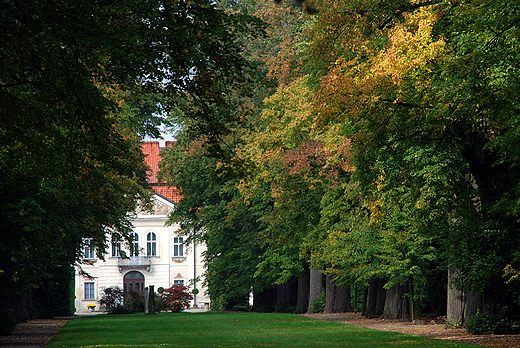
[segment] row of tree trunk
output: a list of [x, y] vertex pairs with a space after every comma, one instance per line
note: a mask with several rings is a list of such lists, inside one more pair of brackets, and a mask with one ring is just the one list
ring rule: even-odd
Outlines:
[[[353, 312], [350, 286], [339, 286], [333, 283], [333, 277], [324, 275], [312, 268], [301, 273], [297, 280], [278, 285], [271, 289], [255, 294], [253, 310], [266, 309], [281, 311], [294, 307], [297, 313], [310, 312], [314, 302], [318, 300], [324, 289], [326, 296], [324, 313], [336, 313]], [[385, 289], [386, 280], [379, 278], [371, 278], [365, 290], [361, 312], [364, 317], [380, 317], [386, 319], [403, 319], [408, 320], [412, 318], [409, 284], [397, 285]], [[481, 297], [478, 293], [466, 291], [457, 271], [449, 270], [448, 277], [447, 308], [446, 318], [451, 325], [463, 325], [467, 319], [476, 313], [481, 304]]]

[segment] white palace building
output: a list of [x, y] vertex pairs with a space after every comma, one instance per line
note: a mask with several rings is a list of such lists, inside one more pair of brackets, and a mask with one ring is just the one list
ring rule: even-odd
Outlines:
[[[173, 142], [163, 141], [151, 141], [142, 143], [143, 152], [146, 156], [145, 160], [150, 168], [149, 175], [149, 181], [154, 191], [154, 208], [152, 212], [139, 212], [137, 216], [133, 221], [134, 229], [134, 243], [137, 244], [138, 255], [133, 255], [121, 242], [115, 242], [111, 244], [104, 261], [97, 258], [95, 254], [86, 241], [83, 257], [89, 264], [83, 264], [82, 268], [91, 278], [76, 272], [75, 281], [75, 305], [77, 313], [89, 312], [88, 305], [96, 305], [95, 311], [104, 310], [99, 305], [102, 289], [111, 286], [118, 286], [125, 289], [133, 288], [142, 292], [146, 286], [153, 285], [156, 291], [159, 287], [167, 288], [174, 284], [181, 284], [187, 286], [190, 292], [195, 286], [199, 291], [191, 302], [191, 307], [209, 309], [210, 299], [206, 295], [206, 289], [202, 285], [202, 281], [192, 284], [194, 279], [202, 278], [204, 270], [202, 253], [205, 249], [204, 245], [184, 244], [185, 238], [178, 235], [179, 225], [166, 226], [168, 215], [174, 208], [180, 197], [176, 188], [159, 184], [156, 176], [160, 159], [159, 152], [162, 147], [171, 146]], [[122, 258], [123, 252], [128, 258]]]

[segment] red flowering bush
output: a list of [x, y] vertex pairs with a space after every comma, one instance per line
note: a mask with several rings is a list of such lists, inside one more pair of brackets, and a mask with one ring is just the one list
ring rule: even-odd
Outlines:
[[182, 285], [174, 285], [168, 289], [164, 289], [161, 295], [163, 299], [166, 303], [166, 308], [174, 312], [179, 312], [189, 307], [189, 301], [193, 299], [193, 296], [188, 292], [186, 287]]

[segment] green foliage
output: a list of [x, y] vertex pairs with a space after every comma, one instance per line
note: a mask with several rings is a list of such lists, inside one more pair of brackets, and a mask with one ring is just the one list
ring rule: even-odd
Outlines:
[[247, 305], [253, 283], [253, 277], [258, 261], [259, 248], [256, 244], [255, 236], [258, 224], [250, 206], [245, 202], [237, 187], [240, 180], [222, 166], [226, 165], [207, 153], [201, 143], [182, 136], [178, 140], [177, 145], [163, 152], [163, 166], [161, 173], [167, 182], [180, 188], [183, 197], [170, 217], [170, 223], [178, 222], [183, 232], [192, 240], [204, 242], [207, 248], [204, 254], [206, 265], [205, 280], [209, 286], [208, 291], [212, 300], [219, 299], [223, 309], [231, 310], [235, 305]]
[[48, 272], [53, 276], [49, 276], [32, 285], [31, 290], [32, 305], [30, 305], [29, 311], [31, 318], [52, 318], [60, 316], [68, 316], [73, 315], [75, 310], [74, 285], [74, 267], [69, 265], [64, 267], [60, 266], [48, 269]]
[[263, 277], [273, 284], [281, 284], [298, 275], [303, 269], [308, 260], [308, 250], [303, 242], [319, 219], [319, 202], [324, 189], [323, 182], [319, 175], [320, 168], [326, 163], [327, 155], [320, 142], [309, 139], [310, 125], [314, 116], [311, 110], [308, 100], [310, 93], [305, 78], [301, 78], [284, 87], [280, 87], [275, 94], [266, 100], [262, 116], [265, 127], [258, 132], [248, 137], [244, 152], [254, 166], [240, 188], [243, 195], [252, 203], [260, 207], [254, 211], [262, 229], [258, 243], [265, 250], [255, 271], [255, 277]]
[[211, 298], [211, 307], [212, 311], [217, 311], [217, 312], [226, 310], [225, 306], [224, 305], [222, 297], [218, 296], [216, 296]]
[[319, 297], [310, 305], [309, 310], [310, 308], [310, 313], [320, 313], [324, 311], [325, 310], [326, 300], [326, 293], [324, 288], [321, 292]]
[[[145, 302], [144, 293], [136, 290], [132, 288], [128, 288], [124, 293], [124, 307], [129, 313], [133, 313], [144, 312], [145, 306]], [[111, 314], [116, 314], [115, 312]]]
[[482, 313], [480, 310], [466, 322], [465, 327], [468, 333], [478, 335], [487, 335], [491, 334], [502, 335], [518, 334], [520, 331], [520, 322], [512, 318], [502, 317], [498, 315], [494, 315]]
[[124, 306], [124, 290], [117, 286], [110, 286], [112, 287], [103, 288], [101, 294], [100, 305], [105, 307], [105, 310], [110, 314], [120, 314], [118, 313]]
[[17, 320], [16, 320], [12, 310], [10, 309], [4, 309], [0, 314], [1, 314], [3, 319], [1, 323], [0, 324], [0, 336], [5, 336], [10, 334], [15, 327], [17, 323]]
[[[475, 4], [447, 4], [399, 2], [380, 9], [378, 1], [365, 1], [361, 13], [359, 3], [343, 1], [335, 2], [324, 1], [325, 6], [314, 27], [315, 38], [310, 48], [321, 78], [316, 105], [318, 115], [313, 123], [329, 140], [328, 146], [333, 146], [333, 136], [340, 135], [351, 138], [354, 171], [350, 182], [343, 185], [350, 190], [359, 189], [323, 201], [322, 226], [316, 235], [327, 238], [315, 261], [332, 262], [340, 281], [363, 280], [374, 274], [391, 276], [396, 283], [403, 283], [412, 277], [419, 282], [435, 259], [464, 270], [470, 279], [468, 283], [474, 290], [490, 290], [505, 286], [498, 281], [501, 271], [513, 256], [505, 241], [516, 246], [519, 240], [508, 231], [519, 228], [505, 206], [497, 207], [512, 197], [510, 189], [517, 184], [516, 161], [501, 148], [515, 131], [511, 132], [510, 122], [516, 123], [516, 94], [504, 91], [517, 88], [516, 59], [519, 53], [511, 51], [511, 44], [518, 39], [518, 25], [514, 20], [504, 22], [498, 14], [508, 7], [516, 18], [518, 6], [512, 2], [482, 6]], [[349, 205], [344, 204], [342, 199], [351, 197]], [[496, 60], [497, 51], [504, 60]]]
[[85, 1], [80, 3], [73, 1], [28, 2], [15, 0], [7, 3], [0, 10], [0, 20], [6, 34], [1, 42], [0, 71], [0, 197], [10, 198], [1, 200], [0, 247], [0, 282], [5, 285], [0, 291], [0, 312], [8, 311], [14, 302], [24, 297], [30, 286], [51, 278], [50, 268], [56, 266], [65, 268], [80, 260], [83, 237], [91, 239], [101, 259], [112, 236], [129, 241], [132, 216], [138, 206], [150, 207], [150, 192], [139, 142], [142, 136], [157, 136], [159, 124], [172, 125], [163, 117], [170, 113], [188, 134], [200, 136], [213, 154], [222, 154], [222, 139], [242, 121], [242, 115], [230, 100], [230, 96], [245, 92], [255, 78], [253, 66], [241, 56], [242, 46], [237, 37], [252, 38], [263, 33], [264, 24], [254, 17], [218, 10], [210, 0], [165, 2], [116, 0], [111, 2]]
[[[117, 286], [110, 286], [112, 287], [103, 288], [101, 294], [100, 305], [110, 314], [128, 314], [144, 312], [145, 306], [145, 302], [144, 293], [131, 288], [126, 291]], [[161, 302], [156, 309], [158, 311], [167, 309]]]
[[[392, 280], [385, 286], [410, 283], [410, 298], [422, 308], [435, 308], [426, 299], [430, 292], [445, 291], [427, 284], [451, 267], [463, 273], [466, 289], [502, 295], [485, 297], [495, 302], [494, 309], [512, 302], [511, 313], [518, 313], [519, 288], [513, 282], [505, 283], [501, 275], [507, 264], [517, 268], [518, 246], [520, 179], [518, 164], [520, 67], [518, 53], [520, 6], [512, 0], [502, 2], [390, 1], [340, 1], [320, 0], [313, 3], [320, 12], [306, 22], [291, 14], [291, 7], [245, 2], [221, 2], [224, 7], [256, 13], [272, 25], [267, 31], [274, 36], [270, 44], [261, 43], [273, 59], [263, 56], [254, 44], [248, 45], [248, 52], [256, 61], [263, 59], [278, 88], [264, 103], [252, 103], [261, 110], [243, 114], [240, 125], [223, 117], [226, 150], [216, 153], [206, 142], [204, 128], [180, 132], [182, 144], [168, 160], [169, 183], [178, 184], [185, 196], [171, 220], [180, 222], [188, 234], [207, 242], [208, 282], [211, 295], [232, 307], [253, 288], [262, 289], [291, 279], [311, 261], [319, 270], [327, 267], [336, 284], [365, 283], [374, 276]], [[179, 125], [213, 125], [185, 112], [175, 122]], [[246, 111], [243, 94], [232, 99]]]

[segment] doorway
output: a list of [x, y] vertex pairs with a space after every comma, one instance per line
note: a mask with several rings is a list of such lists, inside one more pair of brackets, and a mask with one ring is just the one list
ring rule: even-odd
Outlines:
[[142, 292], [144, 291], [144, 280], [145, 282], [144, 275], [140, 272], [136, 271], [132, 271], [127, 273], [124, 277], [124, 290], [127, 291], [130, 289], [133, 289], [137, 291]]

